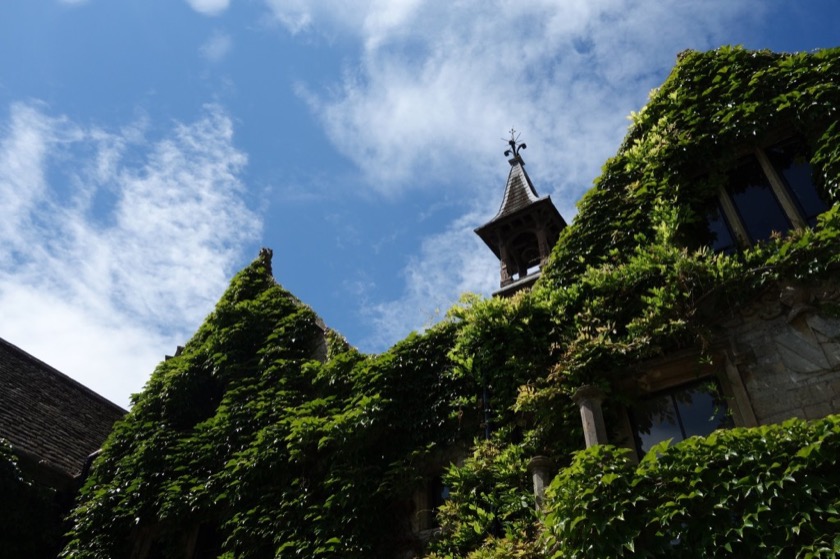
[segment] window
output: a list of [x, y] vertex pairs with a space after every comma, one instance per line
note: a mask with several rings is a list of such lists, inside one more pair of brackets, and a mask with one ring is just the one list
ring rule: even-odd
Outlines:
[[732, 232], [724, 217], [720, 204], [717, 204], [712, 211], [709, 212], [707, 216], [708, 229], [711, 236], [711, 247], [716, 252], [723, 252], [728, 254], [734, 252], [737, 248]]
[[768, 158], [773, 167], [783, 179], [786, 186], [792, 193], [798, 209], [809, 226], [815, 226], [817, 216], [829, 208], [819, 195], [813, 183], [810, 166], [804, 144], [799, 140], [790, 140], [776, 145], [766, 150]]
[[719, 428], [731, 427], [732, 424], [725, 401], [719, 396], [720, 390], [714, 379], [706, 379], [652, 395], [642, 400], [630, 409], [630, 418], [638, 454], [641, 458], [653, 445], [670, 438], [678, 442], [695, 435], [707, 435]]
[[773, 232], [782, 232], [791, 229], [792, 225], [776, 195], [758, 160], [754, 157], [750, 157], [730, 173], [729, 182], [726, 193], [732, 201], [739, 217], [750, 239], [753, 243], [769, 239]]
[[437, 517], [437, 511], [450, 497], [450, 491], [448, 486], [444, 485], [442, 478], [442, 476], [437, 476], [429, 483], [429, 496], [430, 506], [433, 515], [432, 522], [432, 526], [436, 528], [439, 524], [439, 521]]
[[707, 215], [707, 232], [710, 245], [714, 251], [731, 253], [740, 245], [744, 246], [769, 239], [775, 233], [815, 225], [817, 216], [828, 208], [813, 183], [806, 147], [801, 140], [793, 139], [782, 142], [765, 149], [757, 149], [754, 154], [742, 160], [729, 174], [728, 186], [719, 194], [719, 203]]

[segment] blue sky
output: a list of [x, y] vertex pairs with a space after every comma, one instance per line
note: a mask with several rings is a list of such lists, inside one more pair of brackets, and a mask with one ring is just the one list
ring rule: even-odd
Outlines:
[[472, 231], [496, 213], [508, 170], [503, 140], [512, 126], [521, 131], [527, 168], [540, 194], [549, 194], [568, 221], [606, 158], [615, 153], [628, 125], [627, 115], [643, 106], [651, 89], [662, 83], [680, 51], [733, 44], [791, 52], [839, 45], [840, 5], [834, 1], [712, 0], [399, 1], [207, 0], [26, 0], [0, 3], [0, 335], [123, 406], [143, 385], [158, 361], [188, 339], [217, 301], [232, 274], [252, 260], [262, 245], [274, 249], [274, 276], [361, 350], [376, 352], [435, 320], [466, 290], [487, 294], [498, 286], [498, 263]]

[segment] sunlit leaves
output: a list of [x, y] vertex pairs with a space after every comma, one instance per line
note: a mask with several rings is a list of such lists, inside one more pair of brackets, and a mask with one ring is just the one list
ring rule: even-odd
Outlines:
[[[130, 557], [131, 542], [141, 533], [152, 534], [170, 553], [202, 522], [219, 528], [225, 559], [275, 557], [382, 557], [395, 555], [413, 491], [423, 484], [432, 456], [441, 449], [470, 444], [487, 427], [495, 441], [474, 445], [472, 456], [446, 474], [454, 496], [441, 512], [443, 534], [437, 545], [437, 557], [493, 558], [659, 556], [775, 556], [826, 557], [840, 553], [836, 466], [838, 427], [833, 421], [724, 433], [656, 449], [637, 467], [620, 451], [603, 446], [579, 455], [568, 469], [569, 453], [582, 445], [579, 415], [568, 395], [583, 383], [605, 386], [643, 360], [685, 347], [703, 350], [709, 338], [710, 320], [775, 283], [823, 280], [840, 264], [840, 50], [786, 55], [727, 47], [708, 53], [685, 52], [668, 80], [633, 118], [627, 138], [580, 204], [578, 218], [562, 234], [534, 289], [509, 299], [468, 297], [449, 312], [447, 320], [421, 335], [414, 334], [379, 356], [360, 355], [332, 331], [323, 338], [314, 313], [277, 285], [260, 260], [241, 272], [181, 355], [161, 364], [109, 439], [77, 506], [66, 558]], [[735, 255], [714, 254], [695, 239], [738, 151], [758, 145], [783, 127], [802, 137], [814, 154], [811, 162], [820, 190], [833, 205], [812, 229], [783, 234]], [[561, 470], [545, 522], [546, 538], [538, 541], [524, 465], [535, 454], [549, 455]]]
[[727, 556], [812, 557], [834, 557], [839, 551], [835, 536], [840, 519], [840, 473], [834, 465], [840, 449], [840, 420], [834, 417], [811, 423], [793, 419], [781, 425], [720, 431], [706, 438], [694, 437], [673, 446], [656, 445], [637, 466], [630, 461], [625, 450], [607, 446], [594, 447], [578, 454], [573, 464], [559, 475], [550, 487], [542, 541], [545, 553], [552, 557], [667, 557], [700, 558], [718, 556], [725, 549]]

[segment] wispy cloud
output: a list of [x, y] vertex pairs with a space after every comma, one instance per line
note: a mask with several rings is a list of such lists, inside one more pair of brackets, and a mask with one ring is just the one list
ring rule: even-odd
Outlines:
[[202, 44], [199, 50], [201, 55], [207, 60], [211, 62], [218, 62], [222, 60], [227, 56], [231, 49], [233, 44], [232, 40], [229, 34], [217, 31], [206, 41]]
[[446, 182], [453, 159], [470, 160], [473, 167], [488, 169], [498, 156], [499, 137], [513, 125], [524, 132], [532, 151], [528, 158], [538, 158], [547, 169], [543, 177], [574, 200], [626, 129], [625, 114], [644, 101], [651, 75], [662, 75], [674, 62], [676, 53], [688, 47], [703, 48], [717, 45], [727, 25], [743, 14], [760, 12], [761, 6], [753, 0], [738, 2], [716, 0], [702, 4], [672, 1], [596, 0], [549, 1], [524, 3], [472, 1], [453, 3], [409, 1], [344, 2], [339, 9], [327, 2], [283, 2], [267, 0], [275, 16], [295, 31], [345, 33], [362, 44], [362, 58], [349, 64], [338, 88], [330, 92], [302, 90], [337, 148], [368, 174], [370, 187], [392, 195], [408, 188], [433, 188]]
[[468, 292], [488, 293], [498, 287], [499, 275], [498, 264], [492, 254], [474, 233], [473, 228], [483, 217], [480, 212], [470, 212], [454, 222], [446, 230], [423, 240], [419, 254], [412, 256], [403, 271], [405, 286], [403, 294], [395, 300], [375, 303], [365, 299], [364, 317], [373, 323], [373, 333], [360, 344], [364, 350], [380, 351], [413, 330], [420, 330], [438, 321], [461, 293]]
[[[512, 125], [522, 131], [529, 148], [525, 155], [538, 190], [551, 195], [567, 220], [575, 213], [574, 204], [591, 184], [604, 160], [614, 152], [627, 128], [626, 114], [644, 104], [649, 89], [659, 84], [681, 50], [713, 48], [726, 40], [727, 30], [748, 18], [754, 22], [768, 8], [757, 0], [712, 0], [705, 2], [618, 0], [584, 0], [520, 2], [473, 0], [454, 2], [372, 0], [342, 3], [265, 0], [273, 15], [293, 33], [311, 33], [358, 42], [361, 58], [349, 61], [344, 74], [330, 91], [299, 88], [336, 148], [367, 174], [367, 185], [382, 195], [399, 196], [409, 189], [458, 189], [460, 197], [499, 198], [505, 172], [500, 139]], [[495, 274], [495, 264], [479, 260], [474, 253], [487, 250], [476, 246], [470, 230], [493, 214], [464, 216], [445, 232], [426, 240], [404, 269], [405, 291], [401, 299], [376, 306], [376, 319], [386, 338], [420, 325], [435, 308], [455, 299], [458, 290], [490, 291], [482, 273], [473, 273], [472, 266], [490, 266]]]
[[62, 117], [50, 116], [46, 108], [36, 103], [18, 103], [10, 106], [8, 122], [0, 122], [0, 232], [4, 239], [0, 251], [0, 335], [124, 405], [125, 392], [138, 390], [158, 360], [192, 331], [218, 298], [244, 245], [256, 237], [262, 222], [244, 203], [244, 187], [238, 178], [247, 158], [234, 147], [232, 121], [219, 106], [207, 106], [202, 117], [193, 123], [177, 123], [160, 138], [146, 140], [151, 133], [140, 124], [113, 131], [80, 125]]
[[218, 15], [228, 9], [231, 0], [186, 0], [189, 5], [196, 11], [205, 15], [212, 16]]

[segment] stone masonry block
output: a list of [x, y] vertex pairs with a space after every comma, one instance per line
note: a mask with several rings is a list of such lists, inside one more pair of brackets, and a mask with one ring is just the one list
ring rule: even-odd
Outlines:
[[792, 329], [787, 332], [776, 337], [778, 351], [787, 367], [793, 371], [801, 373], [811, 373], [830, 368], [829, 363], [819, 344], [812, 338]]
[[808, 324], [812, 329], [816, 333], [822, 334], [824, 337], [835, 340], [840, 339], [840, 320], [828, 318], [824, 318], [816, 314], [812, 314], [806, 318]]
[[825, 402], [806, 407], [804, 410], [805, 416], [808, 419], [819, 419], [831, 414], [832, 412], [832, 407], [829, 403]]
[[767, 391], [760, 393], [750, 393], [750, 398], [754, 411], [757, 416], [771, 416], [783, 413], [793, 408], [800, 407], [800, 399], [795, 397], [788, 392], [781, 393], [773, 391]]
[[805, 417], [804, 411], [800, 408], [796, 408], [764, 417], [759, 417], [759, 423], [763, 425], [770, 424], [776, 424], [781, 423], [784, 421], [795, 417], [804, 419]]

